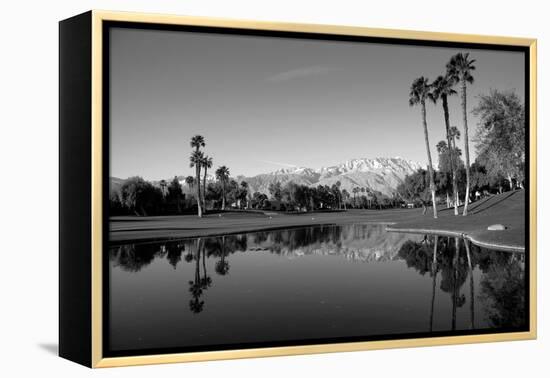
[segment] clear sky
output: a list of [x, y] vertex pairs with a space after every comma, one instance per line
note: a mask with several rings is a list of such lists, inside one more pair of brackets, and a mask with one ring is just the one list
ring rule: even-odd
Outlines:
[[[475, 83], [468, 88], [468, 108], [475, 106], [477, 95], [493, 89], [513, 90], [524, 99], [524, 62], [522, 53], [484, 50], [460, 50], [445, 48], [228, 35], [115, 28], [110, 38], [111, 158], [111, 176], [123, 178], [137, 174], [150, 180], [195, 174], [189, 166], [189, 138], [198, 133], [206, 138], [206, 153], [214, 158], [214, 167], [227, 164], [233, 176], [271, 172], [286, 166], [302, 166], [316, 168], [337, 164], [350, 159], [399, 156], [426, 164], [427, 160], [419, 108], [408, 107], [409, 88], [415, 77], [426, 76], [431, 80], [444, 72], [446, 62], [456, 52], [468, 52], [476, 60]], [[435, 145], [445, 138], [442, 106], [429, 103], [427, 108], [432, 156], [437, 161]], [[462, 128], [459, 95], [450, 99], [451, 124]], [[470, 113], [469, 122], [471, 138], [478, 121]], [[474, 153], [473, 142], [469, 148]]]

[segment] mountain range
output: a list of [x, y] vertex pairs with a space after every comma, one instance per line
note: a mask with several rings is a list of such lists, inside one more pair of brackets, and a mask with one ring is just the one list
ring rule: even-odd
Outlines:
[[[340, 164], [316, 169], [305, 167], [297, 167], [285, 168], [271, 172], [248, 177], [241, 175], [234, 178], [239, 182], [244, 181], [248, 183], [252, 193], [257, 191], [269, 195], [269, 184], [279, 182], [283, 185], [289, 182], [313, 187], [320, 185], [326, 185], [331, 186], [339, 181], [342, 189], [346, 189], [351, 194], [354, 187], [365, 188], [370, 191], [377, 191], [389, 196], [393, 193], [399, 184], [404, 180], [405, 176], [413, 173], [423, 167], [419, 163], [399, 157], [387, 158], [380, 157], [371, 159], [367, 158], [352, 159]], [[117, 190], [124, 180], [111, 176], [111, 188]], [[185, 177], [181, 176], [179, 180], [183, 187], [186, 188]], [[209, 174], [207, 178], [207, 182], [216, 180], [214, 176]], [[158, 185], [158, 181], [153, 183]]]
[[353, 159], [337, 165], [315, 169], [304, 167], [285, 168], [269, 173], [248, 177], [242, 176], [236, 177], [239, 182], [243, 180], [247, 182], [252, 192], [257, 191], [268, 194], [269, 185], [278, 181], [283, 185], [291, 181], [297, 184], [311, 186], [326, 185], [331, 186], [338, 181], [341, 183], [341, 189], [346, 189], [351, 195], [353, 188], [358, 187], [380, 192], [386, 195], [391, 195], [406, 176], [423, 167], [419, 163], [398, 157], [386, 158], [379, 157], [372, 159], [365, 158], [359, 159]]

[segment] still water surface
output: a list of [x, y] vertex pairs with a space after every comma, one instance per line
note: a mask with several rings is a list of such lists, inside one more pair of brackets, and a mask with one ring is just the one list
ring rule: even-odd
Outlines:
[[142, 349], [185, 348], [205, 348], [218, 345], [250, 344], [268, 341], [282, 343], [295, 341], [405, 334], [467, 330], [520, 328], [526, 325], [524, 255], [482, 249], [454, 238], [385, 232], [383, 225], [350, 225], [329, 225], [152, 243], [112, 246], [109, 251], [109, 348], [112, 352]]

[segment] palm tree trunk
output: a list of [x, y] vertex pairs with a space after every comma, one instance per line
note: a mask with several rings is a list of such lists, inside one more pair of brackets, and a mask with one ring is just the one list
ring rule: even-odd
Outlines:
[[437, 218], [437, 212], [435, 196], [435, 187], [433, 171], [433, 167], [430, 149], [429, 144], [429, 140], [427, 124], [426, 117], [426, 111], [425, 102], [424, 99], [421, 103], [422, 107], [422, 119], [426, 146], [428, 159], [428, 169], [430, 184], [429, 182], [432, 199], [433, 210], [434, 218]]
[[206, 184], [207, 168], [208, 167], [204, 166], [203, 184], [202, 199], [203, 203], [203, 207], [206, 212], [206, 202], [205, 198], [206, 190]]
[[196, 186], [196, 194], [198, 210], [198, 217], [202, 217], [201, 194], [200, 196], [200, 168], [198, 164], [196, 166], [196, 177], [197, 181]]
[[225, 210], [225, 183], [222, 179], [222, 210]]
[[464, 205], [463, 216], [466, 216], [468, 212], [468, 207], [470, 191], [470, 168], [469, 149], [469, 145], [468, 128], [467, 119], [466, 86], [466, 82], [463, 78], [462, 83], [462, 91], [461, 95], [463, 115], [464, 133], [464, 142], [466, 173], [466, 192], [465, 196]]
[[[448, 147], [448, 152], [452, 176], [452, 180], [453, 194], [456, 199], [457, 196], [457, 187], [456, 168], [454, 162], [454, 150], [451, 143], [450, 126], [448, 104], [446, 96], [442, 96], [442, 102], [444, 110], [444, 116], [445, 120], [446, 132]], [[458, 206], [455, 200], [454, 207], [454, 216], [458, 215]]]

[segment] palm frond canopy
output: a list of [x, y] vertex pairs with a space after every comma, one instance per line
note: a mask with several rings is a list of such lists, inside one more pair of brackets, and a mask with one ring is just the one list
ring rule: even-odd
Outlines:
[[437, 77], [431, 85], [431, 90], [428, 96], [435, 104], [440, 98], [445, 97], [451, 96], [457, 94], [457, 93], [453, 88], [456, 83], [456, 79], [454, 77], [447, 74], [446, 76], [441, 75]]
[[222, 181], [226, 180], [229, 176], [230, 175], [229, 168], [225, 166], [220, 166], [216, 171], [215, 173], [217, 178]]
[[211, 156], [205, 155], [202, 161], [202, 166], [207, 168], [211, 168], [213, 164], [213, 160]]
[[203, 152], [194, 150], [196, 151], [193, 151], [190, 157], [190, 167], [200, 166], [201, 165], [204, 158], [204, 156]]
[[196, 135], [191, 138], [190, 144], [192, 148], [197, 148], [204, 147], [205, 145], [205, 140], [203, 136], [199, 135]]
[[450, 129], [450, 136], [456, 138], [456, 139], [460, 139], [461, 134], [459, 129], [455, 126], [452, 126]]
[[424, 102], [428, 98], [430, 91], [430, 84], [428, 83], [428, 79], [422, 76], [414, 80], [411, 86], [409, 96], [409, 105], [412, 106], [416, 105], [416, 104]]
[[474, 80], [472, 73], [476, 68], [473, 64], [477, 61], [474, 59], [470, 59], [469, 53], [458, 53], [451, 57], [450, 61], [446, 65], [447, 70], [447, 74], [455, 80], [459, 81], [463, 80], [471, 84], [475, 81]]

